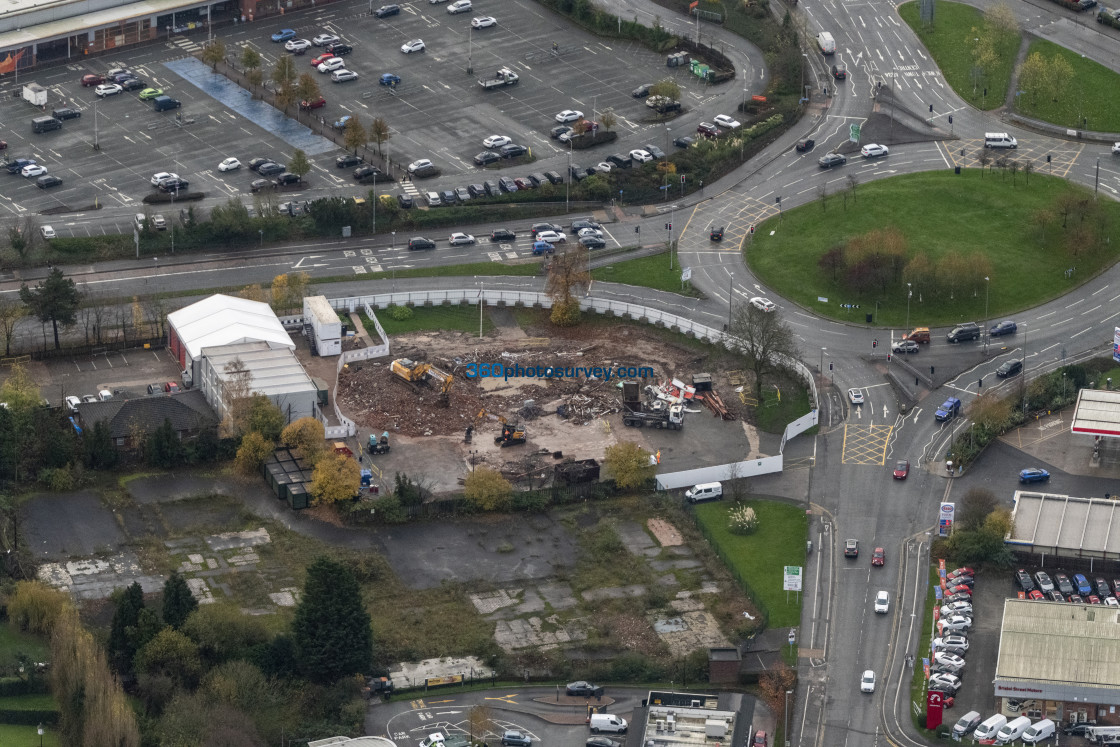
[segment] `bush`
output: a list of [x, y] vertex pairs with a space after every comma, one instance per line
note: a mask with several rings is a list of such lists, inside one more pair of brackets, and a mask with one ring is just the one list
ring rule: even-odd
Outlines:
[[159, 204], [177, 202], [185, 202], [201, 200], [205, 198], [205, 193], [199, 192], [179, 192], [177, 196], [174, 192], [153, 192], [145, 196], [142, 201], [146, 204]]
[[728, 530], [734, 534], [741, 535], [748, 535], [752, 533], [757, 529], [758, 523], [758, 519], [753, 508], [743, 505], [739, 505], [730, 509], [728, 516], [729, 523]]
[[388, 307], [387, 312], [389, 317], [396, 321], [405, 321], [410, 319], [414, 316], [414, 312], [412, 308], [408, 306], [394, 305]]

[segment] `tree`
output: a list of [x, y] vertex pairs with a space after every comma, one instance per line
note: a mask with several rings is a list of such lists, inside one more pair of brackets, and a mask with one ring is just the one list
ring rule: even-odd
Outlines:
[[306, 153], [301, 149], [296, 149], [293, 153], [287, 167], [289, 172], [297, 175], [302, 183], [303, 178], [311, 169], [311, 164], [308, 159]]
[[84, 432], [84, 462], [87, 467], [93, 469], [109, 469], [116, 466], [119, 456], [113, 443], [107, 420], [97, 420], [92, 427], [87, 427]]
[[493, 713], [489, 707], [484, 705], [474, 705], [468, 712], [468, 723], [470, 731], [470, 741], [473, 745], [476, 742], [475, 735], [478, 735], [478, 741], [484, 741], [486, 737], [494, 727]]
[[38, 383], [23, 365], [15, 362], [10, 368], [10, 374], [0, 387], [0, 401], [5, 402], [10, 409], [17, 412], [28, 412], [35, 408], [39, 407], [42, 400]]
[[295, 421], [283, 429], [281, 436], [281, 442], [287, 446], [300, 450], [306, 458], [315, 463], [320, 455], [326, 449], [324, 425], [315, 417], [305, 417]]
[[612, 108], [607, 108], [600, 113], [599, 121], [604, 131], [610, 131], [613, 126], [617, 123], [617, 117]]
[[359, 148], [364, 147], [368, 141], [367, 132], [357, 115], [351, 115], [345, 126], [343, 133], [343, 142], [345, 147], [356, 155]]
[[573, 296], [574, 289], [589, 286], [591, 278], [587, 263], [587, 252], [577, 249], [570, 249], [555, 256], [550, 263], [546, 287], [546, 291], [554, 301], [553, 311], [550, 317], [553, 323], [562, 326], [571, 326], [579, 321], [579, 303]]
[[1020, 64], [1018, 72], [1018, 79], [1029, 100], [1033, 104], [1048, 93], [1049, 86], [1048, 81], [1048, 65], [1040, 52], [1033, 52]]
[[271, 79], [276, 85], [276, 102], [286, 111], [295, 98], [295, 90], [293, 84], [297, 78], [297, 72], [292, 55], [280, 55], [272, 70]]
[[986, 26], [1000, 34], [1013, 34], [1018, 36], [1020, 32], [1020, 27], [1014, 13], [1007, 3], [1001, 1], [990, 7], [984, 14], [984, 21]]
[[607, 447], [604, 454], [604, 464], [620, 488], [628, 490], [640, 487], [648, 483], [654, 477], [656, 465], [651, 464], [651, 454], [636, 443], [627, 441], [612, 445]]
[[251, 284], [241, 289], [238, 293], [238, 297], [248, 300], [263, 302], [265, 301], [264, 293], [263, 290], [259, 284]]
[[240, 63], [247, 71], [258, 70], [261, 66], [262, 62], [262, 58], [259, 52], [252, 46], [246, 45], [242, 50], [240, 57]]
[[69, 598], [66, 593], [53, 588], [40, 581], [18, 581], [9, 597], [7, 609], [8, 620], [18, 631], [39, 635], [50, 635], [56, 623], [69, 603]]
[[1000, 505], [996, 495], [992, 491], [981, 488], [971, 488], [962, 498], [960, 508], [957, 514], [956, 530], [970, 531], [981, 528], [987, 516]]
[[309, 295], [310, 277], [306, 272], [294, 272], [275, 276], [272, 282], [270, 294], [272, 307], [279, 310], [288, 310], [302, 307], [303, 298]]
[[135, 661], [136, 673], [150, 676], [164, 676], [183, 687], [194, 688], [201, 673], [201, 662], [197, 645], [181, 632], [168, 626], [162, 630], [138, 651]]
[[198, 603], [191, 591], [186, 581], [176, 570], [171, 575], [165, 583], [163, 591], [163, 619], [165, 623], [176, 629], [180, 628], [192, 612], [198, 608]]
[[329, 454], [317, 461], [313, 471], [309, 491], [313, 498], [313, 505], [335, 502], [352, 498], [358, 494], [361, 480], [359, 465], [354, 459], [338, 454]]
[[184, 456], [184, 449], [178, 433], [176, 432], [169, 419], [165, 418], [164, 423], [149, 436], [146, 458], [150, 465], [168, 469], [181, 463]]
[[662, 96], [674, 101], [679, 101], [681, 94], [680, 86], [671, 78], [665, 78], [651, 86], [650, 91], [650, 96]]
[[235, 466], [242, 475], [252, 475], [257, 473], [273, 452], [274, 444], [263, 437], [260, 433], [254, 431], [246, 434], [242, 439], [235, 458]]
[[759, 689], [764, 701], [780, 724], [784, 718], [784, 710], [787, 700], [786, 692], [795, 686], [797, 679], [796, 672], [784, 662], [780, 661], [777, 665], [761, 673], [759, 677]]
[[8, 229], [9, 244], [21, 259], [27, 259], [31, 249], [31, 240], [17, 224], [13, 224]]
[[317, 100], [321, 95], [320, 87], [315, 77], [305, 72], [299, 76], [296, 86], [296, 96], [302, 101], [311, 102]]
[[211, 666], [233, 659], [246, 657], [254, 646], [267, 642], [269, 638], [269, 631], [259, 616], [245, 614], [235, 605], [224, 603], [202, 605], [191, 614], [180, 629], [198, 645], [201, 656]]
[[500, 472], [490, 467], [483, 465], [477, 467], [468, 474], [464, 482], [464, 495], [469, 502], [479, 509], [485, 511], [503, 511], [508, 509], [510, 505], [513, 491], [511, 484]]
[[223, 368], [225, 382], [222, 391], [224, 412], [223, 416], [222, 427], [226, 435], [233, 436], [241, 435], [247, 429], [247, 419], [248, 399], [252, 391], [252, 373], [240, 358], [236, 357], [227, 363]]
[[24, 283], [20, 289], [20, 299], [42, 323], [51, 322], [56, 350], [60, 349], [58, 328], [59, 324], [68, 327], [76, 323], [76, 314], [81, 302], [82, 296], [72, 279], [65, 278], [60, 268], [53, 268], [44, 280], [31, 289]]
[[258, 392], [251, 395], [248, 399], [246, 413], [246, 426], [248, 430], [257, 432], [270, 442], [274, 443], [280, 438], [286, 419], [283, 412], [278, 408], [268, 396]]
[[218, 63], [225, 61], [226, 53], [226, 47], [224, 41], [219, 38], [214, 38], [204, 46], [201, 58], [204, 63], [212, 65], [212, 70], [216, 73], [216, 67]]
[[316, 683], [329, 684], [346, 675], [369, 672], [372, 660], [372, 641], [371, 620], [363, 605], [361, 590], [354, 576], [346, 566], [325, 557], [319, 557], [309, 566], [304, 589], [291, 626], [298, 666], [305, 677]]
[[735, 339], [737, 350], [745, 357], [747, 366], [755, 375], [755, 398], [761, 401], [763, 381], [768, 375], [785, 366], [785, 360], [799, 357], [792, 329], [782, 322], [779, 312], [765, 312], [748, 303], [736, 307], [729, 332]]
[[370, 126], [369, 134], [369, 138], [377, 145], [379, 154], [383, 154], [382, 149], [382, 145], [390, 140], [391, 134], [389, 126], [383, 117], [375, 117]]
[[1074, 75], [1073, 66], [1060, 52], [1056, 52], [1048, 62], [1048, 80], [1053, 98], [1055, 102], [1059, 100], [1061, 94], [1067, 93], [1071, 90], [1070, 83]]
[[130, 674], [133, 669], [133, 661], [136, 653], [135, 638], [140, 612], [144, 607], [143, 591], [137, 581], [127, 588], [114, 593], [116, 604], [107, 645], [109, 662], [113, 669], [121, 676]]
[[4, 356], [11, 356], [11, 344], [14, 337], [14, 331], [19, 322], [28, 314], [28, 310], [13, 299], [3, 297], [0, 301], [0, 332], [4, 339]]

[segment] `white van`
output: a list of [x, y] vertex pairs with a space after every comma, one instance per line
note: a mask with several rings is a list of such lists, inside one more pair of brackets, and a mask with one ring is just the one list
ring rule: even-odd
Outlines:
[[722, 484], [717, 482], [696, 485], [685, 492], [685, 498], [690, 503], [694, 503], [711, 500], [717, 500], [721, 498], [723, 493], [722, 488]]
[[596, 734], [601, 732], [625, 734], [627, 731], [628, 725], [626, 720], [618, 716], [609, 714], [592, 714], [589, 723], [591, 732]]
[[980, 713], [975, 711], [970, 711], [962, 716], [953, 727], [953, 733], [959, 737], [963, 737], [976, 728], [980, 723], [982, 717]]
[[1056, 728], [1056, 723], [1049, 719], [1043, 719], [1030, 727], [1023, 733], [1021, 738], [1024, 742], [1033, 744], [1049, 738], [1055, 734]]
[[818, 45], [824, 55], [831, 55], [835, 53], [836, 49], [835, 41], [830, 32], [821, 32], [818, 34], [817, 41]]
[[1031, 725], [1029, 717], [1024, 716], [1020, 716], [1007, 723], [996, 733], [996, 744], [1006, 744], [1018, 740]]
[[985, 137], [984, 148], [1000, 148], [1017, 149], [1017, 140], [1012, 136], [1006, 133], [991, 132], [993, 133], [985, 133]]
[[1007, 720], [1005, 716], [1001, 714], [997, 714], [990, 717], [979, 725], [975, 730], [973, 737], [976, 741], [994, 739], [999, 731], [1007, 724]]

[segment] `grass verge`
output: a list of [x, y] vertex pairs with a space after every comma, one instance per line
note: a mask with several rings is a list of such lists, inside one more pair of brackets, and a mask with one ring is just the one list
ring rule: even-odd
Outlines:
[[[878, 326], [902, 326], [908, 318], [912, 325], [946, 325], [972, 319], [996, 319], [1017, 310], [1033, 307], [1069, 292], [1117, 260], [1117, 247], [1072, 257], [1066, 247], [1071, 238], [1061, 231], [1059, 218], [1041, 230], [1033, 218], [1045, 212], [1051, 213], [1069, 190], [1092, 197], [1063, 180], [1035, 173], [1029, 177], [970, 169], [957, 176], [949, 171], [900, 176], [858, 186], [854, 205], [845, 210], [836, 198], [799, 207], [760, 225], [747, 260], [758, 277], [777, 292], [817, 314], [861, 324], [865, 313], [872, 313]], [[962, 292], [965, 276], [954, 276], [957, 292], [922, 293], [916, 290], [908, 304], [906, 284], [901, 281], [879, 292], [854, 293], [817, 263], [830, 248], [872, 230], [897, 227], [907, 241], [906, 260], [923, 253], [929, 260], [931, 273], [941, 259], [954, 252], [964, 257], [985, 256], [992, 267], [986, 296], [982, 276], [977, 290]], [[1120, 218], [1120, 205], [1104, 199], [1098, 203], [1103, 220], [1114, 225]], [[840, 304], [858, 304], [859, 308], [844, 310]], [[1076, 270], [1070, 278], [1065, 271], [1072, 266]]]
[[592, 270], [592, 276], [595, 281], [612, 282], [645, 287], [700, 298], [700, 293], [693, 289], [690, 282], [681, 283], [681, 267], [674, 256], [674, 266], [670, 270], [668, 251], [651, 256], [617, 262]]
[[35, 710], [50, 711], [57, 710], [57, 704], [53, 695], [47, 694], [30, 694], [32, 695], [10, 696], [0, 697], [0, 710]]
[[771, 433], [781, 433], [790, 422], [808, 413], [810, 409], [808, 390], [802, 385], [792, 382], [783, 389], [763, 388], [762, 398], [757, 407], [755, 415], [757, 425], [761, 430]]
[[750, 585], [757, 598], [769, 611], [769, 628], [800, 626], [801, 603], [800, 594], [783, 591], [783, 567], [787, 565], [805, 566], [808, 523], [804, 508], [787, 503], [755, 498], [744, 503], [758, 515], [758, 527], [753, 534], [744, 536], [731, 533], [728, 528], [728, 512], [735, 506], [724, 502], [714, 502], [696, 506], [697, 517], [718, 549], [732, 567], [732, 571]]
[[[939, 575], [936, 567], [931, 567], [928, 572], [927, 585], [927, 596], [918, 650], [913, 652], [914, 662], [910, 689], [911, 701], [910, 711], [914, 726], [929, 740], [936, 740], [938, 735], [925, 729], [925, 697], [926, 691], [923, 658], [928, 656], [928, 644], [932, 640], [934, 623], [932, 611], [936, 604], [934, 599], [935, 587], [939, 586]], [[955, 717], [950, 716], [950, 726]]]
[[18, 630], [9, 623], [0, 624], [0, 660], [10, 660], [14, 662], [17, 654], [25, 654], [34, 661], [49, 661], [49, 647], [45, 640]]
[[986, 75], [978, 79], [973, 76], [972, 44], [977, 35], [968, 30], [979, 29], [983, 24], [983, 13], [975, 8], [959, 3], [934, 0], [934, 25], [928, 26], [920, 20], [918, 2], [907, 2], [898, 7], [900, 16], [914, 31], [933, 57], [946, 81], [956, 93], [972, 105], [982, 110], [996, 109], [1004, 104], [1021, 41], [1019, 33], [1007, 33], [999, 37], [995, 45], [996, 61]]
[[[40, 745], [40, 739], [35, 726], [25, 726], [0, 724], [0, 744], [9, 745]], [[44, 729], [44, 734], [41, 741], [42, 747], [58, 747], [60, 743], [57, 733], [50, 729]]]
[[1029, 45], [1028, 54], [1040, 53], [1047, 61], [1056, 56], [1063, 58], [1069, 65], [1073, 72], [1070, 82], [1056, 101], [1042, 94], [1033, 100], [1029, 94], [1018, 96], [1017, 110], [1024, 115], [1065, 127], [1105, 132], [1120, 132], [1120, 108], [1113, 97], [1099, 95], [1103, 91], [1120, 91], [1120, 75], [1096, 62], [1049, 41], [1035, 39]]
[[[408, 319], [398, 320], [392, 318], [389, 310], [378, 311], [378, 318], [387, 335], [398, 335], [421, 331], [450, 330], [472, 333], [478, 333], [480, 324], [480, 316], [478, 304], [466, 306], [462, 305], [421, 306], [411, 307], [412, 314]], [[484, 334], [495, 329], [489, 314], [482, 314], [482, 330]], [[361, 317], [368, 332], [376, 339], [376, 331], [371, 322], [363, 312]]]

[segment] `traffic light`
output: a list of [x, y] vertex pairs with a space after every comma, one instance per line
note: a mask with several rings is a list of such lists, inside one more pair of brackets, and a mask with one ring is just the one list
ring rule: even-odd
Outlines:
[[979, 380], [978, 378], [978, 391], [982, 386], [982, 376]]
[[932, 113], [933, 111], [933, 106], [931, 103], [929, 106], [929, 112]]
[[888, 353], [887, 356], [887, 361], [890, 362], [891, 360], [891, 353]]
[[665, 226], [666, 230], [672, 230], [672, 223], [666, 223]]
[[876, 340], [875, 338], [873, 341], [873, 349], [876, 348], [877, 348], [878, 342], [877, 338]]
[[830, 361], [829, 370], [831, 371], [835, 370], [833, 368], [833, 362]]
[[953, 122], [953, 115], [949, 115], [948, 120], [951, 125]]
[[635, 232], [636, 234], [640, 234], [640, 226], [635, 226]]
[[934, 376], [935, 370], [934, 366], [930, 366], [930, 374], [932, 378], [933, 374]]

